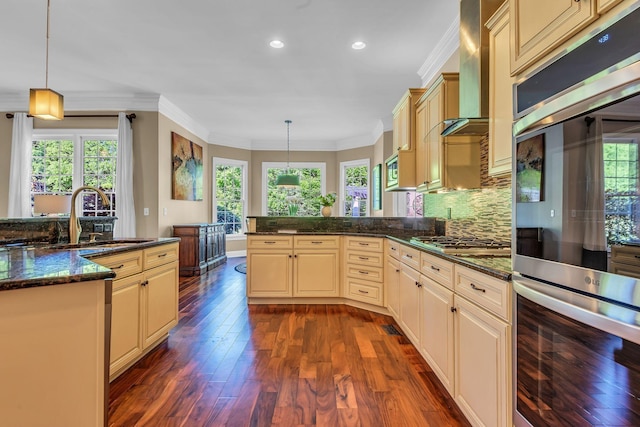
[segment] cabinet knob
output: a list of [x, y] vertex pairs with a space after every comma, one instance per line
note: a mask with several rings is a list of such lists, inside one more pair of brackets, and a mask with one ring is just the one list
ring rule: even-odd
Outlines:
[[422, 284], [420, 282], [416, 281], [415, 284], [417, 287], [421, 288], [422, 286]]
[[145, 286], [148, 285], [149, 281], [148, 280], [144, 280], [146, 281], [141, 282], [141, 286]]
[[453, 307], [451, 307], [450, 310], [452, 313], [457, 312], [457, 308]]

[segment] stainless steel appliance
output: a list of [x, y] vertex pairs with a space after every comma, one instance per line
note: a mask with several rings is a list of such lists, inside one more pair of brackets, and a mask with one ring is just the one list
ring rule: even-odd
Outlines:
[[439, 236], [416, 236], [411, 238], [411, 242], [428, 249], [443, 253], [455, 255], [477, 255], [498, 256], [507, 257], [511, 256], [510, 242], [504, 242], [491, 239], [471, 237]]
[[514, 126], [514, 254], [513, 258], [514, 318], [514, 422], [515, 426], [640, 425], [640, 256], [629, 256], [629, 268], [613, 269], [611, 261], [611, 248], [626, 247], [640, 236], [640, 43], [635, 33], [640, 24], [640, 11], [637, 4], [568, 50], [545, 67], [533, 73], [515, 86], [516, 122]]

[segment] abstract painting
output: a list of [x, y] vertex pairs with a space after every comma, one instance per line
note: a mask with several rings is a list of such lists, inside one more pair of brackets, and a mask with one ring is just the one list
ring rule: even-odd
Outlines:
[[540, 202], [543, 198], [543, 174], [544, 152], [544, 134], [540, 134], [522, 141], [517, 144], [516, 159], [516, 202]]
[[203, 201], [203, 151], [202, 147], [172, 131], [172, 199], [180, 200]]

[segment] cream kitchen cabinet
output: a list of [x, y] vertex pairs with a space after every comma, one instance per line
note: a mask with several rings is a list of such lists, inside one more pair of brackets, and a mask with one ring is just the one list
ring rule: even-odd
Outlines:
[[421, 97], [416, 106], [416, 121], [415, 130], [416, 134], [415, 167], [415, 185], [417, 190], [420, 191], [427, 187], [429, 176], [427, 168], [428, 162], [428, 142], [426, 136], [427, 136], [429, 123], [428, 122], [429, 105], [426, 101], [426, 97]]
[[[511, 75], [519, 74], [536, 61], [597, 19], [596, 0], [547, 0], [535, 1], [523, 0], [509, 0], [510, 28], [512, 53], [511, 58]], [[603, 7], [609, 7], [605, 3], [611, 2], [603, 2]]]
[[449, 393], [454, 394], [454, 318], [452, 310], [454, 306], [453, 277], [454, 265], [450, 262], [423, 252], [419, 255], [422, 275], [420, 280], [422, 285], [421, 304], [422, 319], [421, 323], [420, 352], [436, 374]]
[[247, 243], [247, 296], [252, 297], [336, 297], [340, 295], [339, 254], [339, 236], [321, 236], [308, 235], [304, 236], [248, 236]]
[[116, 276], [113, 283], [112, 296], [111, 343], [110, 354], [110, 379], [112, 380], [164, 339], [178, 321], [178, 242], [138, 250], [134, 250], [116, 254], [91, 258], [92, 261], [114, 270]]
[[385, 289], [385, 299], [387, 308], [394, 318], [399, 318], [399, 309], [400, 305], [399, 292], [400, 268], [400, 244], [387, 238], [385, 247], [386, 251], [385, 259], [386, 258], [384, 271], [385, 277], [384, 285]]
[[372, 237], [345, 236], [343, 240], [344, 250], [344, 289], [346, 298], [379, 306], [384, 306], [384, 239]]
[[511, 309], [511, 283], [499, 280], [456, 264], [454, 311], [455, 386], [454, 399], [471, 424], [475, 426], [500, 427], [511, 426]]
[[623, 0], [597, 0], [596, 5], [597, 3], [597, 14], [601, 14], [605, 12], [622, 1]]
[[415, 164], [426, 165], [426, 169], [418, 174], [423, 180], [418, 183], [417, 191], [433, 191], [444, 188], [477, 188], [480, 184], [480, 146], [478, 137], [462, 136], [442, 137], [443, 120], [459, 116], [459, 82], [458, 73], [443, 73], [429, 88], [423, 95], [418, 102], [425, 123], [419, 127], [426, 134], [418, 136], [424, 141], [424, 148], [423, 159]]
[[513, 87], [515, 79], [510, 76], [510, 44], [508, 7], [510, 3], [505, 2], [488, 21], [486, 25], [489, 30], [489, 129], [488, 175], [495, 176], [511, 173], [512, 157]]
[[609, 270], [613, 273], [620, 274], [636, 278], [640, 278], [640, 248], [636, 246], [624, 245], [611, 245], [611, 258]]
[[421, 279], [419, 271], [420, 259], [420, 251], [414, 248], [402, 245], [400, 247], [401, 260], [399, 282], [400, 305], [399, 310], [399, 322], [404, 332], [416, 348], [420, 348], [421, 326], [421, 312], [422, 308], [421, 299]]
[[417, 100], [424, 92], [424, 88], [410, 88], [404, 94], [401, 99], [393, 110], [393, 148], [394, 153], [402, 150], [409, 151], [413, 151], [415, 146], [415, 104]]

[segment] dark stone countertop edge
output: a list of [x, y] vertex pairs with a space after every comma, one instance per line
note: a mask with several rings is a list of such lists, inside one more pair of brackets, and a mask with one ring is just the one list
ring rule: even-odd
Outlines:
[[290, 233], [268, 232], [247, 232], [246, 235], [280, 235], [284, 236], [307, 235], [335, 235], [356, 236], [371, 237], [388, 238], [397, 242], [411, 247], [454, 263], [459, 264], [488, 275], [504, 281], [511, 281], [512, 272], [481, 265], [473, 262], [472, 257], [461, 257], [430, 250], [410, 242], [410, 236], [406, 237], [402, 237], [377, 233], [360, 233], [338, 232], [306, 232]]
[[[36, 267], [33, 274], [29, 277], [23, 277], [30, 275], [24, 270], [20, 271], [20, 277], [12, 277], [5, 279], [0, 279], [0, 292], [5, 291], [30, 288], [42, 286], [49, 286], [60, 285], [68, 283], [106, 279], [115, 277], [116, 273], [112, 270], [90, 261], [91, 258], [144, 249], [169, 243], [179, 242], [181, 238], [173, 237], [163, 238], [130, 238], [114, 239], [120, 242], [131, 241], [137, 244], [118, 247], [103, 247], [87, 245], [85, 250], [82, 242], [78, 248], [65, 249], [63, 245], [48, 245], [43, 247], [31, 249]], [[51, 272], [43, 274], [41, 269], [37, 269], [37, 262], [46, 263], [60, 253], [68, 253], [68, 264], [73, 264], [77, 262], [76, 271], [70, 271], [69, 274], [52, 275]], [[58, 264], [59, 269], [62, 273], [69, 265]], [[94, 270], [90, 272], [82, 271], [88, 266]], [[21, 247], [9, 250], [21, 250]], [[142, 243], [138, 240], [147, 240]]]

